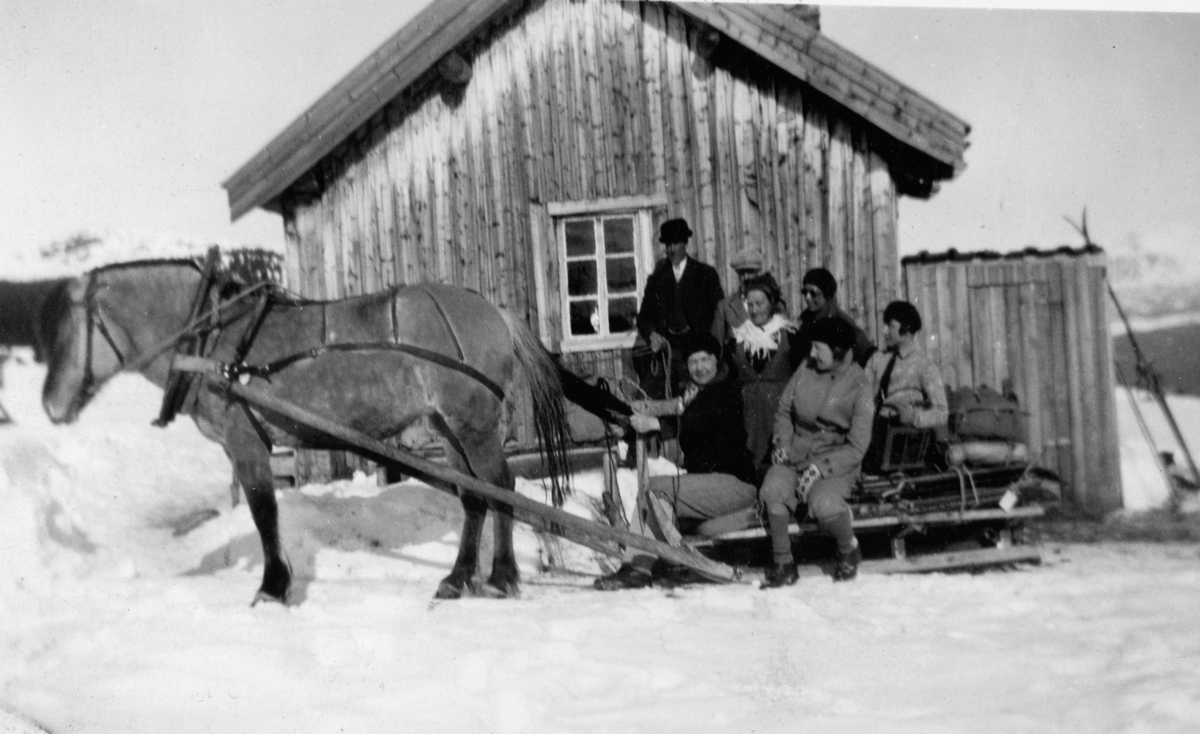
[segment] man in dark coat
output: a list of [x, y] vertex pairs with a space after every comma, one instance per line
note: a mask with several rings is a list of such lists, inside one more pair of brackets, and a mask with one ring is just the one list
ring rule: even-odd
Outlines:
[[661, 224], [659, 240], [665, 247], [666, 257], [658, 263], [648, 279], [636, 322], [639, 334], [651, 353], [650, 359], [637, 359], [640, 382], [650, 398], [659, 399], [666, 397], [666, 376], [661, 372], [655, 374], [651, 365], [661, 362], [661, 353], [670, 345], [670, 390], [672, 395], [678, 395], [678, 388], [686, 377], [682, 348], [685, 338], [691, 334], [710, 332], [717, 306], [724, 296], [718, 274], [714, 268], [687, 255], [687, 245], [692, 233], [685, 219], [671, 219]]

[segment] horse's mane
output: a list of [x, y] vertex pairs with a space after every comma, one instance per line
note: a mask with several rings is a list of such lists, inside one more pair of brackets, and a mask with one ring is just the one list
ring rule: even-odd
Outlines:
[[71, 283], [70, 279], [64, 279], [56, 284], [47, 294], [40, 305], [36, 318], [36, 351], [39, 356], [47, 355], [47, 350], [53, 347], [53, 335], [58, 326], [70, 311], [71, 304], [68, 292]]
[[157, 259], [134, 260], [111, 263], [93, 268], [89, 273], [93, 275], [123, 270], [128, 270], [146, 267], [187, 266], [199, 272], [202, 268], [195, 258], [155, 258]]

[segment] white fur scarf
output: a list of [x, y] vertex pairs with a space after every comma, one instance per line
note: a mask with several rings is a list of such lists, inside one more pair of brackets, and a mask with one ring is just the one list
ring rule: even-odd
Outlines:
[[779, 347], [779, 332], [784, 330], [794, 331], [796, 327], [793, 323], [779, 314], [774, 314], [768, 322], [761, 327], [755, 325], [749, 318], [733, 330], [733, 335], [737, 344], [752, 358], [766, 358]]

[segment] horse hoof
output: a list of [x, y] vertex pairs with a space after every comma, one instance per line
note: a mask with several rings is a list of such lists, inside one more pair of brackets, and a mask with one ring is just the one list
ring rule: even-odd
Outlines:
[[516, 598], [520, 596], [519, 584], [516, 579], [499, 580], [493, 577], [489, 579], [483, 587], [483, 595], [492, 598]]
[[486, 598], [496, 599], [513, 598], [519, 597], [519, 589], [515, 584], [503, 586], [499, 586], [489, 581], [481, 587], [479, 595]]
[[434, 599], [441, 600], [449, 600], [460, 599], [462, 596], [462, 590], [446, 584], [440, 584], [434, 596]]
[[469, 582], [459, 582], [448, 577], [440, 583], [434, 597], [435, 599], [444, 600], [450, 600], [459, 599], [468, 594], [473, 593], [474, 589]]
[[259, 590], [256, 594], [251, 604], [252, 608], [261, 602], [276, 603], [286, 606], [286, 600], [284, 596], [277, 596], [261, 590]]

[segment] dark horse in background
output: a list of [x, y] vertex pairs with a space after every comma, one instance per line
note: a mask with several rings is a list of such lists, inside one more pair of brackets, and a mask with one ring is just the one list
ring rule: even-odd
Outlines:
[[[524, 323], [470, 291], [438, 284], [420, 284], [340, 301], [302, 301], [276, 291], [231, 303], [199, 334], [201, 354], [228, 366], [232, 375], [288, 402], [379, 439], [394, 437], [422, 418], [438, 432], [452, 468], [511, 491], [515, 482], [502, 449], [501, 427], [506, 395], [519, 368], [532, 394], [535, 426], [552, 471], [562, 469], [566, 442], [561, 369]], [[99, 268], [60, 285], [47, 299], [39, 322], [48, 365], [42, 405], [54, 423], [71, 423], [107, 380], [186, 328], [197, 303], [213, 287], [194, 261], [182, 260], [129, 263]], [[271, 445], [346, 449], [314, 430], [242, 402], [222, 390], [220, 381], [195, 375], [180, 403], [180, 411], [191, 415], [204, 435], [222, 444], [244, 491], [264, 549], [263, 581], [255, 599], [286, 601], [292, 572], [281, 547], [270, 457]], [[438, 585], [437, 598], [456, 598], [470, 591], [505, 596], [517, 593], [519, 576], [512, 545], [511, 510], [494, 506], [495, 547], [492, 570], [483, 590], [473, 583], [480, 535], [489, 504], [483, 499], [460, 491], [465, 517], [458, 555], [450, 574]], [[167, 386], [174, 349], [167, 349], [139, 370], [159, 387]], [[578, 395], [581, 386], [577, 377], [569, 387]]]
[[41, 363], [44, 359], [37, 337], [38, 316], [42, 303], [51, 292], [66, 280], [65, 278], [27, 281], [0, 281], [0, 347], [28, 346], [34, 348], [34, 359]]

